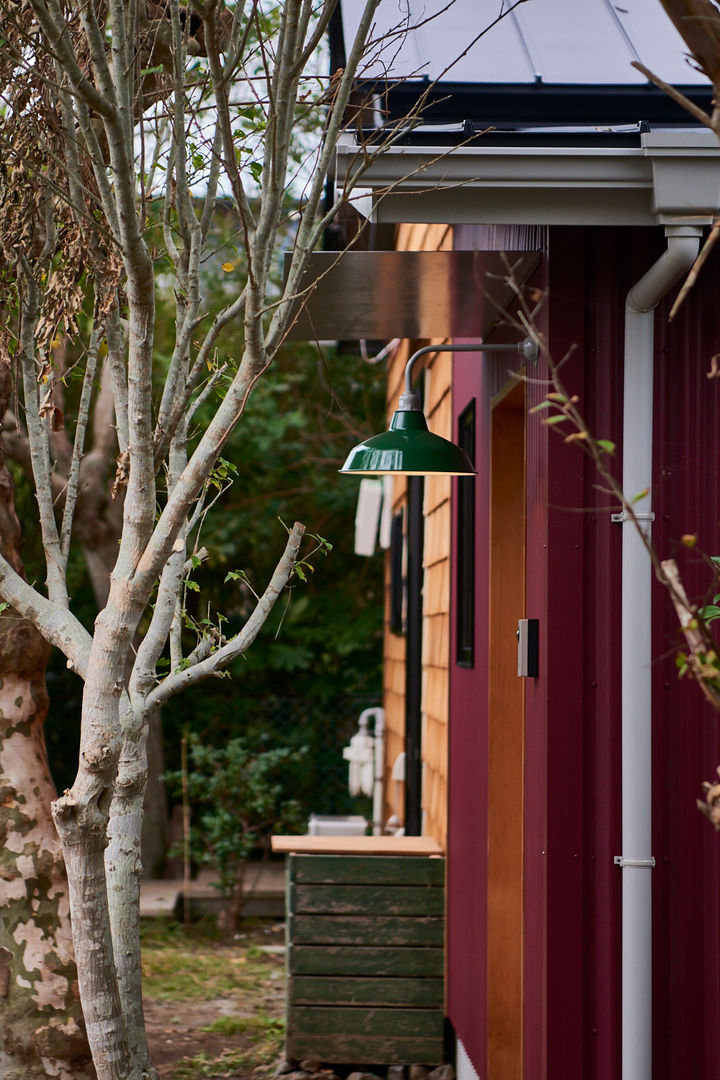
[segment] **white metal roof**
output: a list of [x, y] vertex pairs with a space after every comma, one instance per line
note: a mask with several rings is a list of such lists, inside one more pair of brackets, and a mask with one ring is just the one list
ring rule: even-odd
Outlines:
[[[707, 84], [707, 80], [687, 61], [684, 43], [657, 0], [525, 0], [473, 43], [474, 39], [510, 6], [507, 0], [457, 0], [445, 11], [448, 0], [380, 0], [373, 37], [377, 42], [389, 35], [386, 42], [374, 52], [362, 74], [371, 77], [424, 77], [470, 83], [532, 83], [610, 85], [644, 84], [644, 76], [629, 65], [637, 58], [666, 81], [678, 85]], [[365, 0], [340, 0], [346, 48], [353, 39]]]

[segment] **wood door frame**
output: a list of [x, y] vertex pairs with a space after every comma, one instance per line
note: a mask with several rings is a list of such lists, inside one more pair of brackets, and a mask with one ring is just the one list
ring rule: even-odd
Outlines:
[[523, 935], [524, 715], [525, 681], [517, 675], [517, 620], [525, 615], [526, 572], [525, 383], [515, 379], [492, 401], [491, 426], [490, 492], [488, 736], [488, 897], [487, 922], [488, 1080], [521, 1080], [523, 1073]]

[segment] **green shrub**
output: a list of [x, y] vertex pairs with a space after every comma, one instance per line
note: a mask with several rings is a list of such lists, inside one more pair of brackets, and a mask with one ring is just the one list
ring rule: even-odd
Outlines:
[[[197, 863], [211, 864], [217, 869], [220, 889], [226, 901], [223, 922], [225, 928], [234, 929], [240, 914], [244, 876], [248, 858], [258, 848], [267, 847], [271, 834], [283, 831], [295, 832], [303, 829], [306, 816], [299, 801], [290, 794], [293, 789], [293, 772], [307, 753], [307, 748], [274, 747], [262, 750], [250, 737], [235, 737], [221, 747], [205, 746], [197, 735], [191, 735], [188, 743], [189, 757], [188, 793], [192, 811], [190, 854]], [[181, 772], [168, 773], [165, 780], [179, 790], [182, 780]]]

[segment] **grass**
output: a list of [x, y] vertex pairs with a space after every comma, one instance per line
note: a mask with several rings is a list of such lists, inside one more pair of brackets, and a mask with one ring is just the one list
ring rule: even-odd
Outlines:
[[[178, 1063], [173, 1072], [173, 1080], [199, 1080], [205, 1078], [216, 1080], [226, 1077], [235, 1077], [239, 1073], [261, 1075], [278, 1057], [282, 1049], [284, 1033], [284, 1023], [276, 1018], [267, 1017], [264, 1023], [254, 1023], [252, 1033], [255, 1037], [253, 1045], [246, 1050], [225, 1052], [218, 1057], [211, 1058], [202, 1053]], [[222, 1028], [223, 1022], [239, 1020], [239, 1018], [223, 1017], [205, 1029], [222, 1030], [226, 1034], [235, 1034], [241, 1031], [248, 1032], [248, 1027], [237, 1029], [233, 1023], [227, 1023], [227, 1031]]]
[[159, 919], [143, 928], [142, 939], [144, 992], [151, 998], [182, 1001], [207, 1000], [237, 992], [239, 981], [245, 991], [257, 988], [268, 978], [268, 959], [258, 946], [251, 944], [241, 949], [224, 943], [210, 925], [197, 924], [186, 930], [178, 924], [167, 924]]
[[282, 1035], [284, 1031], [284, 1022], [276, 1017], [269, 1016], [265, 1014], [259, 1014], [251, 1017], [222, 1016], [202, 1028], [203, 1031], [229, 1035], [243, 1033], [256, 1036], [257, 1040], [272, 1038], [278, 1035]]
[[[240, 1077], [257, 1080], [268, 1076], [272, 1065], [281, 1054], [284, 1040], [284, 1024], [280, 994], [283, 965], [282, 957], [264, 952], [261, 946], [281, 937], [278, 928], [269, 931], [267, 924], [243, 924], [241, 936], [233, 939], [221, 938], [211, 921], [195, 924], [187, 929], [172, 921], [152, 920], [142, 926], [143, 985], [145, 1000], [177, 1006], [177, 1014], [168, 1009], [171, 1019], [164, 1023], [184, 1025], [198, 1033], [198, 1037], [183, 1045], [185, 1056], [179, 1061], [168, 1055], [160, 1076], [167, 1080], [219, 1080]], [[202, 1008], [206, 1017], [214, 1012], [214, 1001], [220, 1014], [201, 1026], [197, 1010]]]
[[223, 1054], [220, 1058], [209, 1059], [206, 1054], [200, 1054], [193, 1058], [186, 1059], [177, 1066], [173, 1073], [173, 1080], [199, 1080], [199, 1078], [209, 1078], [209, 1080], [220, 1080], [227, 1077], [234, 1077], [241, 1070], [246, 1071], [251, 1064], [248, 1059], [249, 1056], [247, 1052]]
[[[239, 1051], [228, 1051], [217, 1057], [211, 1058], [202, 1053], [178, 1063], [172, 1074], [172, 1080], [199, 1080], [205, 1078], [216, 1080], [226, 1077], [235, 1077], [239, 1073], [259, 1075], [264, 1074], [282, 1052], [284, 1033], [284, 1021], [268, 1016], [261, 1024], [256, 1017], [251, 1033], [255, 1036], [252, 1047]], [[221, 1031], [225, 1034], [236, 1034], [240, 1031], [248, 1032], [248, 1027], [237, 1027], [232, 1022], [240, 1019], [232, 1017], [222, 1017], [203, 1030]]]

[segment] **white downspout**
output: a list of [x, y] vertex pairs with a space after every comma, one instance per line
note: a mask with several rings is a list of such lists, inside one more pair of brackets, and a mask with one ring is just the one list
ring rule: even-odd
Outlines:
[[[651, 610], [652, 572], [645, 549], [632, 524], [625, 522], [622, 546], [622, 855], [614, 859], [622, 868], [622, 1080], [652, 1080], [652, 902], [651, 898], [652, 838]], [[654, 307], [690, 268], [697, 256], [702, 230], [694, 226], [666, 226], [667, 249], [631, 289], [626, 300], [625, 321], [623, 451], [623, 491], [628, 499], [652, 486]], [[636, 505], [649, 537], [652, 519], [650, 494]]]

